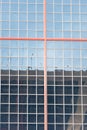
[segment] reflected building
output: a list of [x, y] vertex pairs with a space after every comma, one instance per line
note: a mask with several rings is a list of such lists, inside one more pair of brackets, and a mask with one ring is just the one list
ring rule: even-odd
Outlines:
[[86, 34], [87, 30], [87, 0], [31, 0], [33, 1], [25, 0], [0, 0], [0, 130], [87, 130], [87, 38]]

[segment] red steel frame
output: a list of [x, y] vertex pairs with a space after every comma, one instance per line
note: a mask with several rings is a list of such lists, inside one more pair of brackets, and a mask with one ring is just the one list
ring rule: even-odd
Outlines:
[[87, 42], [87, 38], [46, 38], [48, 37], [40, 38], [36, 38], [22, 37], [0, 37], [0, 40], [17, 40], [21, 41], [19, 40], [29, 41], [27, 40], [32, 41], [69, 41], [76, 42], [74, 41], [79, 42]]
[[47, 105], [47, 57], [46, 59], [47, 55], [47, 51], [46, 42], [49, 41], [69, 41], [76, 42], [74, 41], [79, 42], [87, 42], [87, 38], [47, 38], [46, 35], [46, 0], [44, 0], [44, 8], [43, 12], [44, 16], [44, 22], [43, 20], [44, 24], [44, 37], [42, 38], [36, 38], [22, 37], [0, 37], [0, 40], [23, 40], [27, 41], [25, 40], [34, 41], [44, 41], [44, 130], [48, 130], [48, 121], [47, 117], [48, 119]]

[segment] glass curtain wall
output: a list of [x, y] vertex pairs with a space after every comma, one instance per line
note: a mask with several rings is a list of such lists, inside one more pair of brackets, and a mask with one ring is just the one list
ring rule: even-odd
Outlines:
[[[47, 61], [47, 116], [47, 120], [48, 130], [87, 130], [87, 42], [77, 41], [56, 41], [55, 38], [87, 38], [87, 0], [46, 0], [46, 38], [44, 40], [44, 0], [31, 0], [33, 1], [25, 0], [0, 0], [0, 37], [5, 38], [5, 37], [26, 38], [34, 38], [31, 40], [0, 40], [0, 129], [3, 130], [46, 130], [44, 126], [44, 89], [44, 41], [46, 40], [47, 48], [47, 56], [45, 57]], [[35, 38], [43, 38], [43, 40], [32, 40]], [[47, 38], [54, 38], [55, 41], [47, 40]]]

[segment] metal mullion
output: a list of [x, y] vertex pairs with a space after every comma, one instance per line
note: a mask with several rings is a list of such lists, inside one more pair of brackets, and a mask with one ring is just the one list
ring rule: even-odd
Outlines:
[[[84, 130], [83, 124], [84, 120], [83, 113], [84, 115], [83, 106], [83, 96], [82, 83], [82, 69], [83, 71], [82, 66], [82, 56], [81, 51], [82, 53], [81, 47], [82, 43], [80, 43], [80, 60], [81, 72], [81, 110], [82, 120], [81, 118], [82, 124], [81, 123], [82, 127], [82, 130]], [[81, 37], [81, 10], [80, 5], [81, 7], [80, 2], [80, 0], [79, 1], [79, 18], [80, 22], [79, 20], [80, 26], [80, 39]]]
[[[9, 103], [8, 112], [9, 112], [8, 119], [8, 123], [9, 121], [8, 125], [8, 129], [10, 130], [10, 124], [11, 124], [10, 120], [11, 122], [10, 117], [11, 113], [10, 112], [10, 48], [9, 51], [9, 64], [8, 62], [9, 66], [9, 100], [8, 105]], [[10, 36], [10, 3], [9, 5], [9, 13], [8, 11], [9, 15], [9, 38]], [[10, 47], [10, 43], [11, 43], [9, 40], [9, 45]], [[10, 0], [8, 1], [10, 2]]]
[[[57, 55], [54, 55], [54, 95], [53, 93], [54, 97], [54, 122], [55, 126], [54, 124], [54, 130], [56, 130], [56, 104], [55, 106], [56, 102], [56, 97], [55, 93], [56, 93], [55, 80], [55, 56]], [[54, 8], [55, 4], [54, 6], [54, 0], [53, 1], [53, 37], [55, 37], [55, 17]], [[55, 42], [55, 44], [56, 44], [56, 43]], [[55, 52], [55, 49], [54, 50]]]
[[[18, 125], [17, 130], [19, 130], [19, 112], [20, 114], [19, 107], [19, 102], [20, 104], [19, 99], [19, 40], [18, 42], [18, 100], [17, 98], [18, 102], [17, 101], [18, 106], [17, 104], [18, 110]], [[20, 4], [19, 0], [18, 0], [17, 4], [18, 2], [18, 12], [17, 10], [18, 16], [18, 38], [19, 36], [19, 4]]]
[[[73, 87], [73, 69], [72, 71], [72, 96], [71, 94], [72, 98], [72, 114], [71, 121], [72, 119], [71, 123], [73, 124], [72, 126], [70, 126], [72, 130], [74, 130], [74, 94]], [[70, 14], [71, 12], [71, 39], [72, 37], [72, 31], [73, 33], [72, 26], [72, 21], [73, 23], [72, 18], [72, 0], [71, 1], [70, 10], [71, 10]], [[72, 56], [73, 54], [71, 49], [71, 51], [71, 60], [73, 58]], [[73, 66], [73, 60], [70, 62], [72, 62], [72, 66], [71, 67]], [[72, 47], [72, 43], [71, 41], [71, 45]]]
[[[35, 92], [36, 98], [36, 114], [35, 112], [36, 118], [36, 130], [38, 130], [38, 118], [37, 120], [38, 116], [38, 104], [37, 100], [38, 102], [37, 98], [38, 94], [37, 93], [37, 81], [38, 77], [37, 74], [37, 70], [36, 73], [36, 86], [35, 84], [36, 88], [36, 94]], [[38, 23], [37, 16], [37, 4], [38, 4], [37, 0], [35, 2], [35, 30], [36, 34], [35, 32], [35, 37], [37, 37], [37, 21]], [[37, 58], [39, 57], [35, 56], [36, 66], [37, 69]], [[34, 43], [36, 44], [36, 48], [35, 49], [39, 48], [37, 46], [37, 41]]]
[[[27, 127], [27, 130], [28, 130], [28, 69], [27, 72], [27, 123], [26, 121], [27, 125], [26, 123]], [[27, 38], [28, 36], [28, 0], [27, 1], [27, 22], [26, 20], [27, 24], [26, 27], [27, 25]], [[28, 47], [27, 49], [27, 66], [28, 64]], [[27, 43], [27, 47], [29, 43], [29, 42], [28, 40]]]
[[[3, 41], [0, 41], [0, 48], [1, 46], [0, 53], [0, 103], [1, 101], [2, 94], [1, 91], [1, 87], [2, 89], [1, 84], [1, 66], [2, 68], [1, 58], [2, 54], [1, 56], [2, 43], [1, 42]], [[2, 11], [2, 0], [1, 1], [0, 5], [1, 5], [0, 11]], [[1, 122], [1, 116], [0, 119], [0, 129], [1, 127], [2, 120]], [[0, 106], [0, 116], [1, 114], [1, 104]], [[0, 18], [2, 20], [2, 15], [1, 13]], [[0, 26], [2, 29], [2, 21]], [[2, 32], [1, 30], [0, 33], [0, 37], [2, 33]]]
[[47, 111], [47, 47], [46, 43], [47, 45], [46, 34], [46, 0], [44, 0], [44, 8], [43, 12], [44, 16], [44, 130], [48, 130], [48, 119], [47, 121], [48, 116]]
[[[64, 86], [65, 88], [64, 83], [64, 67], [63, 69], [63, 129], [65, 130], [65, 99]], [[63, 23], [63, 9], [64, 3], [63, 5], [63, 0], [62, 1], [61, 5], [62, 3], [61, 7], [62, 5], [62, 38], [64, 36]], [[63, 68], [64, 66], [64, 41], [63, 44], [63, 58], [62, 56], [63, 60]]]

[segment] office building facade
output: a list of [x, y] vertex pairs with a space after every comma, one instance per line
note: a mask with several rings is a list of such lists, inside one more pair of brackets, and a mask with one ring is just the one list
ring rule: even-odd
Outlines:
[[87, 130], [87, 33], [87, 0], [23, 0], [0, 0], [0, 129], [3, 130]]

